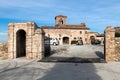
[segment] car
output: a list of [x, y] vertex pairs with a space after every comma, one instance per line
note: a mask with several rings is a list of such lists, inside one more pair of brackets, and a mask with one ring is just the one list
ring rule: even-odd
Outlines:
[[96, 44], [101, 44], [101, 41], [97, 40], [95, 40], [95, 44], [98, 45]]
[[50, 38], [50, 44], [53, 45], [59, 45], [59, 40], [56, 38]]
[[81, 39], [77, 41], [77, 45], [83, 45], [83, 41]]

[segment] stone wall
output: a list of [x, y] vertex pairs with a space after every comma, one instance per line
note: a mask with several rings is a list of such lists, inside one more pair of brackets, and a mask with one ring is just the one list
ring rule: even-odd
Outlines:
[[105, 46], [104, 51], [105, 49], [105, 59], [107, 62], [112, 61], [120, 61], [120, 37], [115, 37], [115, 32], [116, 32], [115, 28], [109, 27], [107, 27], [105, 31]]
[[115, 51], [116, 57], [116, 61], [120, 61], [120, 36], [119, 38], [115, 38]]
[[104, 46], [105, 54], [105, 59], [107, 62], [110, 61], [116, 61], [115, 48], [115, 29], [110, 26], [111, 27], [107, 27], [105, 31], [105, 40], [104, 38], [105, 42], [105, 48]]
[[8, 59], [8, 47], [7, 43], [0, 43], [0, 60]]

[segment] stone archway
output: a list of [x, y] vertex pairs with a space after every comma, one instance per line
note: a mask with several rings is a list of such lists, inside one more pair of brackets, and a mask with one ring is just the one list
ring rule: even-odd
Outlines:
[[23, 22], [25, 23], [9, 23], [8, 26], [8, 48], [9, 58], [11, 59], [15, 59], [19, 57], [25, 57], [27, 59], [37, 59], [42, 60], [40, 59], [44, 58], [45, 50], [46, 47], [44, 42], [44, 38], [45, 34], [43, 30], [44, 29], [37, 28], [39, 27], [35, 24], [37, 23], [31, 22], [25, 22], [27, 23]]
[[69, 44], [69, 37], [63, 37], [63, 44]]
[[95, 37], [94, 36], [90, 36], [91, 45], [92, 44], [96, 43], [95, 42]]
[[18, 32], [17, 30], [16, 37], [16, 51], [17, 49], [16, 54], [16, 58], [21, 57], [27, 56], [26, 55], [26, 32], [23, 30], [19, 30]]

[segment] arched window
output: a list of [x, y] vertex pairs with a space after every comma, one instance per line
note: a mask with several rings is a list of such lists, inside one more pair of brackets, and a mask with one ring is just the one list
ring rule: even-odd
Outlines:
[[74, 40], [76, 40], [76, 37], [74, 37]]
[[85, 31], [85, 34], [87, 34], [87, 31]]
[[79, 38], [82, 39], [82, 37]]
[[59, 24], [63, 24], [63, 20], [61, 18], [59, 21]]

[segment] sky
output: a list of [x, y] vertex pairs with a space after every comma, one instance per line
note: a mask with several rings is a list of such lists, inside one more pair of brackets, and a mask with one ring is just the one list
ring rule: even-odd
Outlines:
[[95, 32], [104, 33], [104, 31], [107, 26], [111, 26], [115, 27], [116, 26], [120, 26], [120, 0], [0, 0], [0, 42], [7, 41], [8, 33], [8, 23], [11, 22], [27, 22], [32, 21], [36, 22], [38, 26], [46, 25], [50, 26], [54, 26], [55, 24], [55, 22], [54, 17], [58, 15], [63, 15], [67, 16], [67, 24], [79, 24], [83, 22], [86, 23], [87, 27], [90, 28], [90, 31]]

